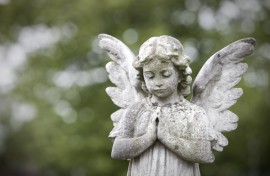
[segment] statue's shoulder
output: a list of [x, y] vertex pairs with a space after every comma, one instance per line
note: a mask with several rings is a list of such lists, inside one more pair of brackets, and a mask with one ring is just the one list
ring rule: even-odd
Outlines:
[[147, 110], [149, 105], [148, 104], [147, 98], [145, 98], [132, 104], [127, 108], [127, 113], [129, 114], [138, 115], [139, 113]]
[[206, 111], [201, 107], [195, 104], [194, 104], [187, 100], [185, 100], [184, 107], [185, 110], [186, 108], [187, 112], [187, 113], [192, 114], [194, 116], [206, 116]]
[[189, 101], [185, 99], [183, 103], [180, 103], [180, 107], [181, 106], [185, 109], [192, 111], [205, 112], [205, 110], [201, 107], [193, 103], [192, 103]]
[[205, 133], [206, 127], [209, 126], [209, 119], [204, 109], [201, 107], [188, 101], [186, 101], [185, 104], [186, 107], [184, 108], [187, 110], [183, 111], [185, 114], [184, 113], [185, 119], [186, 117], [189, 124], [190, 122], [193, 126], [194, 127], [201, 130], [201, 134]]

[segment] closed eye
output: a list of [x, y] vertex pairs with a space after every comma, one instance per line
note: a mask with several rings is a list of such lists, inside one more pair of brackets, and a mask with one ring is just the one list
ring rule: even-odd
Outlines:
[[150, 72], [145, 72], [144, 75], [147, 79], [153, 79], [154, 77], [154, 73]]
[[162, 76], [165, 77], [170, 77], [172, 73], [170, 71], [166, 70], [164, 71], [162, 71]]

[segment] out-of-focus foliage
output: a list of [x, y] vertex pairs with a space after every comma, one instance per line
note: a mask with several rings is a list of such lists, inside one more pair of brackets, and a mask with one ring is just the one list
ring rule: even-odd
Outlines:
[[257, 39], [256, 53], [246, 59], [249, 64], [249, 70], [239, 85], [244, 89], [244, 95], [232, 109], [240, 117], [238, 130], [225, 135], [229, 138], [230, 145], [221, 153], [217, 153], [215, 164], [201, 165], [202, 175], [213, 176], [222, 175], [226, 176], [253, 175], [270, 175], [269, 161], [270, 155], [269, 117], [270, 101], [269, 85], [270, 53], [270, 0], [226, 0], [220, 1], [178, 0], [98, 0], [0, 0], [0, 175], [6, 176], [37, 175], [51, 176], [126, 175], [128, 162], [113, 160], [109, 157], [112, 143], [106, 138], [113, 126], [109, 115], [117, 109], [105, 93], [104, 89], [111, 84], [108, 80], [104, 66], [109, 59], [99, 50], [97, 37], [98, 33], [108, 33], [124, 41], [133, 51], [137, 52], [141, 44], [151, 36], [167, 34], [176, 37], [183, 43], [186, 52], [192, 59], [193, 77], [195, 77], [199, 69], [209, 56], [231, 42], [244, 37], [253, 37]]

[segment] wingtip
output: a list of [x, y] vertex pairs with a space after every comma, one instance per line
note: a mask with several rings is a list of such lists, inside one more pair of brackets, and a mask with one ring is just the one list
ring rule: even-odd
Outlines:
[[254, 46], [256, 45], [256, 39], [254, 38], [244, 38], [246, 39], [242, 39], [242, 42], [248, 43]]
[[104, 49], [108, 43], [108, 41], [114, 41], [115, 42], [116, 41], [115, 38], [110, 35], [103, 33], [102, 33], [98, 35], [99, 45], [102, 49]]
[[101, 39], [108, 36], [108, 34], [102, 33], [98, 35], [98, 39]]
[[116, 38], [108, 34], [102, 33], [98, 35], [98, 38], [100, 42], [105, 41], [112, 41], [117, 43], [121, 43], [121, 41], [120, 41]]
[[115, 40], [116, 38], [108, 34], [102, 33], [98, 35], [98, 39], [100, 39], [100, 40], [105, 38]]

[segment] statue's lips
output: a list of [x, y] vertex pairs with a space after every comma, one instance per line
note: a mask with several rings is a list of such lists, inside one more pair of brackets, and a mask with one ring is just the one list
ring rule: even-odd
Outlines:
[[167, 90], [165, 89], [155, 89], [154, 92], [158, 93], [162, 93]]

